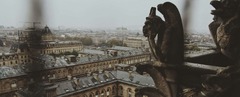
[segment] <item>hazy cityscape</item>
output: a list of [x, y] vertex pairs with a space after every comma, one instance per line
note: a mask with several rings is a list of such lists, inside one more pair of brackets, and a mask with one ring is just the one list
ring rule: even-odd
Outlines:
[[[41, 95], [32, 93], [38, 91], [45, 95], [43, 97], [72, 97], [69, 95], [82, 95], [79, 97], [92, 97], [95, 95], [104, 95], [101, 97], [112, 97], [115, 95], [121, 95], [124, 97], [131, 97], [129, 95], [134, 95], [134, 90], [136, 87], [148, 85], [154, 87], [154, 82], [148, 74], [142, 75], [137, 74], [134, 68], [134, 65], [152, 60], [147, 39], [143, 36], [141, 31], [132, 31], [124, 27], [120, 27], [110, 30], [73, 29], [69, 28], [65, 29], [60, 28], [58, 29], [50, 29], [46, 26], [41, 28], [44, 32], [39, 32], [42, 38], [42, 41], [40, 47], [31, 46], [36, 45], [27, 35], [31, 35], [26, 33], [38, 31], [38, 30], [31, 28], [21, 29], [13, 27], [9, 27], [1, 26], [0, 30], [1, 48], [0, 76], [1, 82], [1, 92], [0, 90], [1, 97], [6, 97], [10, 95], [13, 97], [23, 97], [21, 95]], [[212, 40], [211, 35], [207, 34], [201, 34], [193, 33], [186, 36], [185, 43], [186, 55], [193, 56], [198, 54], [209, 53], [205, 50], [209, 51], [213, 50], [215, 46]], [[42, 83], [32, 87], [33, 88], [38, 88], [42, 87], [43, 90], [38, 90], [30, 89], [29, 85], [34, 83], [33, 77], [36, 72], [40, 72], [37, 76], [37, 78]], [[119, 90], [115, 89], [117, 86], [121, 86]]]
[[[127, 25], [127, 20], [121, 24], [117, 24], [111, 27], [112, 22], [106, 22], [104, 28], [102, 22], [93, 25], [101, 25], [96, 27], [91, 26], [85, 27], [80, 25], [76, 26], [71, 26], [71, 23], [67, 24], [69, 26], [60, 26], [64, 24], [60, 24], [44, 22], [48, 20], [42, 20], [42, 24], [35, 16], [36, 21], [29, 22], [29, 21], [24, 22], [14, 25], [12, 21], [8, 24], [0, 23], [0, 97], [135, 97], [135, 89], [141, 87], [156, 87], [154, 81], [148, 73], [139, 74], [136, 70], [136, 65], [148, 63], [155, 60], [151, 52], [148, 40], [143, 34], [142, 27], [144, 23], [138, 24], [134, 23]], [[189, 57], [196, 56], [200, 54], [207, 53], [214, 51], [216, 47], [212, 37], [210, 33], [206, 33], [207, 30], [201, 30], [205, 27], [200, 27], [200, 31], [193, 29], [188, 29], [189, 31], [184, 34], [184, 41], [185, 57]], [[149, 6], [153, 6], [156, 1], [149, 3], [149, 4], [145, 16], [141, 17], [144, 21], [148, 14]], [[34, 12], [31, 14], [37, 13], [39, 16], [39, 12]], [[121, 21], [116, 20], [115, 22], [119, 22]], [[177, 2], [176, 0], [172, 2]]]

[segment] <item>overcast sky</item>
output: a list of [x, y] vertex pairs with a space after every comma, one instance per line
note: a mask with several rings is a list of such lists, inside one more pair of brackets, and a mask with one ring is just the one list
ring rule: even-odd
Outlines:
[[[127, 27], [134, 30], [141, 30], [145, 20], [145, 17], [148, 16], [150, 8], [166, 1], [170, 1], [174, 3], [179, 8], [181, 13], [182, 13], [183, 0], [44, 0], [43, 7], [44, 7], [43, 14], [45, 23], [51, 27], [55, 27], [59, 26], [70, 27], [92, 28], [109, 29], [114, 29], [117, 27]], [[0, 25], [21, 27], [24, 23], [29, 21], [29, 17], [30, 9], [28, 0], [0, 0]], [[213, 9], [209, 4], [210, 0], [194, 0], [192, 18], [190, 25], [191, 30], [195, 32], [204, 32], [208, 33], [208, 24], [212, 21], [212, 17], [209, 11]]]

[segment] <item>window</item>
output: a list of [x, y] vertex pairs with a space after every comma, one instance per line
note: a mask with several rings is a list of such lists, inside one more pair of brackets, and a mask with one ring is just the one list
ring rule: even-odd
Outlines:
[[89, 97], [93, 97], [94, 94], [92, 92], [89, 96]]
[[110, 87], [108, 87], [107, 90], [106, 95], [109, 96], [110, 94]]
[[102, 90], [101, 93], [101, 97], [104, 97], [105, 93], [105, 90]]
[[17, 84], [15, 82], [11, 84], [11, 88], [16, 88], [17, 86]]
[[112, 89], [112, 95], [115, 95], [116, 91], [116, 86], [113, 86]]
[[85, 93], [83, 97], [87, 97], [87, 95]]
[[96, 91], [95, 96], [95, 97], [99, 97], [99, 93], [100, 95], [99, 91]]
[[129, 88], [127, 89], [128, 95], [128, 97], [132, 97], [132, 93], [133, 94], [131, 89]]
[[119, 86], [119, 90], [117, 91], [119, 91], [119, 95], [122, 96], [123, 94], [123, 87], [121, 86]]

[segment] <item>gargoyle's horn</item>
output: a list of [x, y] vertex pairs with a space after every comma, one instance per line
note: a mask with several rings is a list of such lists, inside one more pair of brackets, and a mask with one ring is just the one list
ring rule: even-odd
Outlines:
[[155, 7], [151, 7], [150, 11], [149, 16], [156, 16], [156, 8]]

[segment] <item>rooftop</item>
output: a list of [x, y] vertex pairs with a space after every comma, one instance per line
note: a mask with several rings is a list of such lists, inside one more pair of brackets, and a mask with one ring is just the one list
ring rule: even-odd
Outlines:
[[130, 65], [124, 64], [116, 64], [116, 66], [124, 67], [128, 67]]
[[135, 48], [128, 47], [118, 46], [114, 46], [110, 49], [116, 50], [120, 50], [125, 51], [134, 50]]
[[104, 55], [105, 54], [104, 51], [98, 50], [89, 49], [85, 49], [80, 53], [91, 54]]
[[0, 79], [5, 78], [17, 76], [24, 75], [26, 74], [23, 70], [19, 68], [16, 68], [3, 66], [1, 67], [0, 68]]
[[58, 97], [64, 96], [78, 92], [80, 92], [88, 90], [93, 88], [102, 86], [107, 84], [111, 84], [116, 82], [120, 82], [137, 86], [143, 87], [147, 86], [154, 87], [155, 85], [151, 77], [147, 75], [140, 75], [136, 73], [131, 73], [124, 71], [117, 70], [115, 71], [108, 71], [103, 73], [95, 74], [88, 76], [76, 78], [74, 78], [71, 80], [66, 81], [62, 82], [56, 83], [59, 87], [57, 89], [57, 93]]
[[[96, 55], [81, 57], [76, 57], [77, 62], [69, 62], [67, 56], [53, 57], [55, 56], [47, 55], [42, 55], [36, 56], [34, 57], [30, 56], [33, 60], [37, 60], [33, 62], [38, 62], [33, 64], [40, 64], [38, 65], [30, 65], [32, 64], [19, 65], [19, 66], [14, 68], [14, 69], [9, 69], [7, 71], [11, 72], [11, 70], [14, 72], [16, 72], [13, 70], [19, 70], [23, 73], [21, 73], [20, 74], [24, 74], [23, 75], [32, 70], [37, 71], [49, 69], [59, 68], [71, 66], [77, 65], [84, 64], [88, 63], [101, 61], [114, 59], [118, 58], [134, 56], [138, 55], [145, 54], [145, 53], [141, 51], [136, 50], [134, 51], [129, 51], [120, 53], [119, 55], [115, 57], [108, 55]], [[18, 76], [19, 76], [19, 74], [19, 73], [8, 73], [6, 74], [10, 74], [7, 77], [5, 73], [4, 72], [6, 71], [0, 70], [0, 79], [5, 78], [11, 77]], [[8, 67], [11, 68], [13, 67]], [[30, 68], [25, 68], [28, 67]], [[2, 72], [2, 75], [1, 74]], [[4, 77], [3, 75], [4, 74]]]

